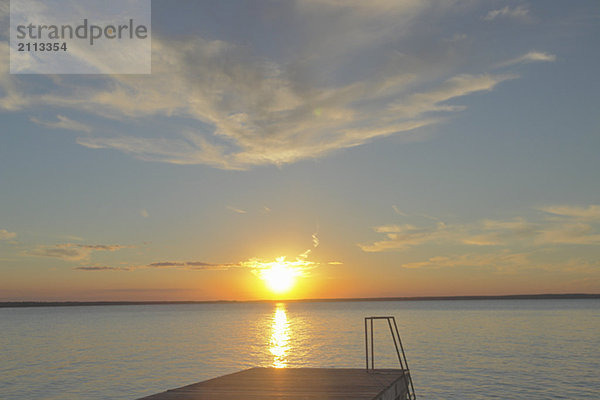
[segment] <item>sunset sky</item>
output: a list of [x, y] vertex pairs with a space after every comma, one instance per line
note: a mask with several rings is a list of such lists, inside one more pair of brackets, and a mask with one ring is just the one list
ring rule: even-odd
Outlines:
[[[152, 1], [152, 75], [9, 75], [8, 1], [0, 0], [0, 300], [225, 300], [543, 293], [600, 293], [600, 51], [600, 1], [530, 1], [326, 0]], [[271, 290], [267, 276], [273, 265], [289, 268], [294, 274], [289, 290]]]

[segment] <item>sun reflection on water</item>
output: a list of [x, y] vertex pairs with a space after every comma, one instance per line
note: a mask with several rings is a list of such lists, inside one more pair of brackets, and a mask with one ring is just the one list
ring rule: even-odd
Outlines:
[[270, 342], [270, 351], [273, 356], [273, 361], [272, 366], [276, 368], [285, 368], [287, 365], [287, 354], [290, 348], [289, 344], [290, 338], [290, 329], [284, 304], [278, 303], [276, 306], [275, 312], [273, 316], [271, 337]]

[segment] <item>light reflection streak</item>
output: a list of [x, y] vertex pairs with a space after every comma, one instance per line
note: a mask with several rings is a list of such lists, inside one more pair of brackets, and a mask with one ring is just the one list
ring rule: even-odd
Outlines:
[[290, 329], [284, 304], [278, 303], [276, 307], [272, 322], [272, 331], [270, 341], [270, 351], [273, 356], [273, 361], [272, 366], [276, 368], [285, 368], [287, 365], [287, 354], [290, 348], [289, 344], [290, 338]]

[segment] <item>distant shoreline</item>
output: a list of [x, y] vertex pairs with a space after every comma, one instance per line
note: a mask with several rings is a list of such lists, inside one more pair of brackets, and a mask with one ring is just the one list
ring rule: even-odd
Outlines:
[[0, 308], [46, 307], [68, 307], [91, 306], [115, 306], [138, 305], [165, 305], [188, 304], [233, 304], [256, 303], [274, 303], [319, 302], [355, 302], [378, 301], [439, 301], [468, 300], [545, 300], [568, 299], [600, 299], [600, 294], [532, 294], [510, 295], [470, 296], [431, 296], [409, 297], [388, 297], [366, 298], [344, 298], [322, 299], [265, 300], [248, 300], [244, 301], [228, 300], [200, 301], [18, 301], [0, 302]]

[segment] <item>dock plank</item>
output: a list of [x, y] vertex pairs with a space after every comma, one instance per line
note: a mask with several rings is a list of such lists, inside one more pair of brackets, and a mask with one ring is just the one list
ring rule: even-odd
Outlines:
[[405, 384], [404, 370], [377, 370], [373, 372], [368, 372], [364, 369], [312, 368], [261, 368], [257, 367], [160, 393], [139, 400], [225, 400], [235, 399], [252, 400], [268, 400], [272, 399], [291, 400], [362, 400], [385, 399], [403, 399]]

